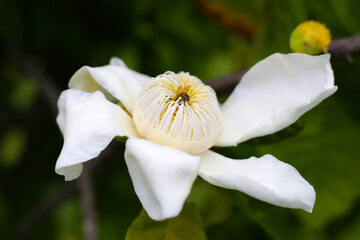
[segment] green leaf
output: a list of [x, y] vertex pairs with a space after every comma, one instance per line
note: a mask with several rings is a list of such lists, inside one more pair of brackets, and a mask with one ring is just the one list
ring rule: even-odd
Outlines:
[[167, 220], [161, 221], [156, 221], [151, 219], [143, 209], [140, 214], [133, 222], [129, 228], [125, 239], [128, 240], [144, 240], [142, 239], [151, 240], [181, 240], [185, 239], [190, 240], [206, 240], [206, 236], [202, 225], [202, 221], [199, 212], [194, 204], [185, 204], [183, 209], [179, 216]]
[[201, 178], [197, 178], [197, 179], [193, 185], [191, 192], [187, 199], [190, 202], [194, 202], [199, 210], [201, 214], [203, 221], [204, 227], [207, 229], [212, 226], [221, 223], [225, 221], [232, 215], [234, 208], [232, 201], [227, 197], [223, 194], [216, 190], [212, 185], [205, 181]]
[[233, 190], [219, 189], [220, 191], [224, 193], [234, 202], [235, 206], [243, 212], [248, 218], [256, 223], [267, 233], [275, 239], [288, 239], [297, 240], [308, 239], [306, 240], [319, 239], [317, 233], [310, 230], [305, 226], [301, 224], [300, 220], [294, 214], [294, 212], [299, 212], [303, 210], [298, 210], [283, 208], [275, 206], [269, 204], [255, 199], [242, 193]]
[[[295, 137], [281, 142], [257, 147], [260, 156], [268, 153], [294, 166], [302, 175], [308, 181], [313, 185], [317, 194], [316, 201], [313, 212], [310, 214], [305, 211], [278, 207], [259, 201], [239, 192], [227, 190], [220, 190], [228, 196], [240, 210], [265, 230], [268, 234], [276, 239], [324, 239], [332, 227], [332, 223], [340, 218], [346, 217], [353, 209], [360, 196], [358, 185], [360, 181], [360, 163], [358, 159], [360, 152], [358, 145], [360, 141], [360, 128], [348, 114], [343, 106], [333, 97], [322, 104], [301, 119], [305, 126], [303, 131]], [[355, 228], [349, 230], [349, 237], [358, 234]]]
[[280, 143], [266, 146], [262, 146], [258, 148], [262, 154], [269, 153], [297, 168], [304, 178], [310, 182], [314, 187], [317, 194], [314, 209], [312, 214], [306, 214], [301, 212], [300, 216], [304, 223], [317, 230], [324, 228], [328, 222], [347, 213], [355, 202], [360, 196], [360, 188], [357, 186], [360, 181], [360, 163], [358, 159], [360, 152], [358, 145], [360, 141], [360, 129], [356, 122], [350, 117], [343, 107], [334, 96], [303, 117], [305, 127], [304, 131], [296, 137]]

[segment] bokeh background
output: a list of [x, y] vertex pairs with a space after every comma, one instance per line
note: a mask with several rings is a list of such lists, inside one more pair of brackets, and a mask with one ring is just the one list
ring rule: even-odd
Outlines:
[[[98, 66], [108, 64], [110, 57], [115, 56], [123, 59], [131, 69], [153, 76], [169, 71], [188, 71], [205, 81], [238, 71], [251, 66], [258, 61], [275, 52], [290, 53], [288, 41], [291, 31], [302, 21], [310, 19], [319, 21], [327, 25], [334, 39], [351, 36], [360, 32], [359, 0], [306, 1], [302, 0], [178, 0], [138, 1], [107, 0], [95, 2], [86, 1], [2, 0], [0, 4], [0, 235], [0, 239], [50, 239], [63, 240], [84, 239], [83, 226], [84, 207], [78, 181], [66, 182], [54, 172], [55, 163], [62, 146], [63, 139], [55, 121], [57, 112], [56, 101], [59, 93], [67, 88], [67, 83], [73, 73], [83, 65]], [[269, 153], [297, 168], [300, 172], [314, 187], [317, 193], [317, 200], [312, 214], [297, 210], [279, 208], [248, 197], [241, 193], [216, 188], [198, 179], [189, 198], [199, 209], [208, 239], [360, 239], [360, 93], [360, 60], [354, 59], [350, 61], [334, 62], [333, 66], [338, 92], [301, 118], [291, 130], [297, 134], [279, 134], [269, 138], [252, 141], [225, 150], [217, 149], [225, 155], [236, 158], [245, 158], [253, 155], [258, 156]], [[94, 163], [91, 181], [97, 218], [98, 235], [100, 239], [124, 239], [127, 229], [140, 212], [141, 205], [136, 196], [123, 157], [124, 143], [114, 142], [102, 157]], [[226, 94], [218, 97], [225, 100]]]

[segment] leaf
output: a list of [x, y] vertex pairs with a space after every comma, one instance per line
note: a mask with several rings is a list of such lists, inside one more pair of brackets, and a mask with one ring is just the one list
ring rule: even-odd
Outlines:
[[[320, 105], [301, 119], [305, 126], [304, 130], [295, 137], [281, 142], [257, 147], [259, 156], [269, 153], [297, 168], [304, 178], [313, 185], [317, 194], [317, 198], [313, 212], [310, 214], [305, 211], [278, 207], [259, 201], [239, 192], [226, 190], [219, 190], [226, 194], [244, 214], [257, 223], [270, 235], [276, 239], [323, 239], [328, 237], [327, 235], [332, 227], [331, 223], [350, 213], [360, 196], [360, 190], [358, 186], [360, 179], [360, 163], [358, 159], [360, 152], [358, 145], [360, 141], [360, 128], [348, 114], [343, 106], [333, 97]], [[356, 236], [356, 230], [350, 233]]]
[[197, 179], [193, 185], [191, 192], [187, 199], [188, 201], [196, 203], [197, 208], [198, 208], [203, 220], [203, 224], [206, 229], [214, 225], [216, 225], [225, 221], [232, 215], [234, 208], [232, 201], [227, 197], [223, 194], [218, 191], [211, 185], [205, 181], [201, 178], [197, 178]]
[[320, 230], [330, 221], [345, 214], [350, 210], [356, 199], [360, 197], [360, 188], [357, 186], [360, 181], [360, 163], [358, 159], [360, 152], [358, 145], [360, 141], [360, 128], [347, 113], [342, 105], [338, 103], [336, 98], [333, 97], [320, 105], [310, 113], [303, 117], [305, 128], [303, 132], [296, 137], [280, 143], [267, 146], [263, 146], [258, 148], [262, 154], [268, 153], [272, 154], [282, 161], [285, 161], [297, 168], [302, 175], [313, 185], [317, 194], [315, 206], [312, 214], [301, 213], [300, 216], [305, 223], [315, 229]]
[[250, 219], [256, 223], [266, 232], [275, 239], [282, 239], [286, 240], [288, 239], [297, 240], [308, 239], [306, 240], [318, 239], [317, 234], [306, 227], [302, 225], [298, 218], [294, 214], [294, 212], [301, 211], [303, 210], [298, 210], [283, 208], [275, 206], [269, 204], [255, 199], [242, 193], [236, 191], [223, 189], [218, 189], [224, 193], [234, 202], [235, 206], [239, 209]]
[[169, 219], [162, 221], [156, 221], [151, 219], [143, 209], [140, 214], [133, 222], [129, 228], [125, 240], [141, 240], [145, 239], [148, 240], [184, 240], [182, 239], [191, 240], [206, 240], [206, 236], [202, 225], [202, 221], [199, 212], [194, 204], [185, 204], [183, 209], [179, 216]]

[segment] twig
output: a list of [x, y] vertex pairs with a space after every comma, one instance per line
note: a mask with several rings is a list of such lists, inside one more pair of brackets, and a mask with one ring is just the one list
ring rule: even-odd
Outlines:
[[[331, 55], [331, 62], [340, 61], [347, 61], [351, 60], [356, 57], [360, 56], [360, 34], [349, 37], [337, 39], [332, 41], [329, 47], [329, 51], [328, 51]], [[234, 89], [234, 87], [238, 84], [245, 73], [246, 73], [247, 69], [246, 69], [226, 76], [214, 79], [207, 83], [209, 85], [219, 94], [227, 93]]]
[[[10, 57], [14, 60], [21, 70], [33, 80], [37, 84], [54, 115], [57, 115], [57, 101], [60, 91], [53, 85], [53, 81], [47, 76], [42, 71], [38, 64], [32, 60], [21, 51], [13, 46], [9, 45], [6, 48]], [[55, 193], [44, 199], [37, 207], [32, 210], [20, 221], [19, 226], [15, 234], [14, 239], [22, 239], [26, 237], [26, 235], [30, 233], [32, 229], [60, 203], [76, 192], [75, 182], [73, 183], [67, 183], [66, 187], [61, 187]], [[91, 172], [97, 161], [93, 161], [89, 164], [84, 164], [84, 170], [77, 184], [81, 193], [84, 215], [84, 233], [87, 240], [97, 240], [96, 212], [94, 206], [94, 202], [90, 176], [91, 176]]]
[[79, 179], [78, 184], [81, 193], [81, 197], [83, 209], [84, 218], [83, 219], [83, 226], [85, 237], [86, 240], [96, 240], [98, 239], [97, 232], [97, 215], [94, 206], [94, 196], [92, 187], [91, 182], [91, 171], [90, 167], [87, 162], [86, 164], [85, 162], [83, 171]]
[[54, 84], [52, 80], [45, 74], [43, 72], [37, 63], [23, 53], [17, 48], [11, 45], [6, 45], [6, 49], [8, 52], [8, 54], [14, 61], [17, 64], [21, 71], [31, 78], [31, 80], [35, 82], [41, 91], [41, 92], [53, 115], [56, 116], [57, 112], [58, 112], [57, 107], [57, 100], [59, 96], [60, 92]]
[[247, 71], [249, 69], [245, 69], [235, 73], [231, 74], [212, 80], [209, 82], [206, 83], [213, 88], [216, 92], [219, 96], [219, 94], [224, 94], [230, 92], [236, 85]]
[[[19, 222], [16, 226], [14, 237], [11, 239], [17, 240], [24, 239], [49, 215], [64, 201], [68, 200], [72, 196], [80, 191], [82, 198], [87, 198], [87, 200], [82, 199], [83, 203], [83, 207], [85, 218], [89, 220], [84, 220], [84, 231], [87, 225], [96, 226], [96, 215], [95, 210], [93, 207], [93, 200], [88, 200], [87, 194], [92, 193], [92, 190], [88, 191], [89, 186], [82, 186], [88, 184], [90, 185], [90, 181], [87, 183], [80, 183], [81, 180], [85, 182], [88, 180], [80, 178], [79, 180], [65, 183], [58, 187], [56, 191], [47, 196], [38, 204], [25, 215]], [[109, 145], [97, 158], [90, 161], [84, 164], [84, 170], [82, 175], [87, 175], [86, 178], [89, 178], [98, 168], [103, 161], [115, 147], [115, 146], [119, 146], [116, 141], [112, 141]], [[86, 240], [93, 239], [97, 239], [95, 238], [86, 238]], [[95, 221], [93, 223], [89, 222], [93, 220]], [[85, 201], [89, 201], [84, 205]], [[87, 236], [87, 232], [85, 232], [85, 236]], [[87, 214], [87, 211], [92, 212]], [[91, 227], [96, 230], [96, 227]]]
[[255, 35], [255, 24], [253, 20], [248, 16], [244, 13], [239, 13], [241, 12], [236, 13], [228, 9], [224, 4], [224, 3], [205, 0], [192, 0], [195, 4], [204, 14], [208, 16], [214, 20], [219, 24], [229, 30], [235, 33], [244, 36], [248, 40], [252, 40]]
[[329, 48], [329, 52], [331, 55], [331, 60], [334, 61], [338, 61], [336, 60], [343, 61], [349, 61], [358, 56], [360, 56], [360, 34], [358, 34], [353, 36], [345, 38], [338, 39], [331, 42]]

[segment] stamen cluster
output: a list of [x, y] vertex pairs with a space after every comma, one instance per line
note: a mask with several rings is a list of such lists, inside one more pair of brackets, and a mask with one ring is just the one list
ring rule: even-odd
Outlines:
[[170, 146], [183, 151], [193, 154], [201, 153], [211, 147], [215, 142], [222, 129], [222, 121], [221, 114], [215, 93], [212, 88], [203, 84], [198, 78], [182, 72], [178, 74], [171, 72], [167, 72], [152, 79], [144, 88], [139, 98], [135, 104], [133, 114], [133, 118], [138, 131], [144, 138], [159, 144]]

